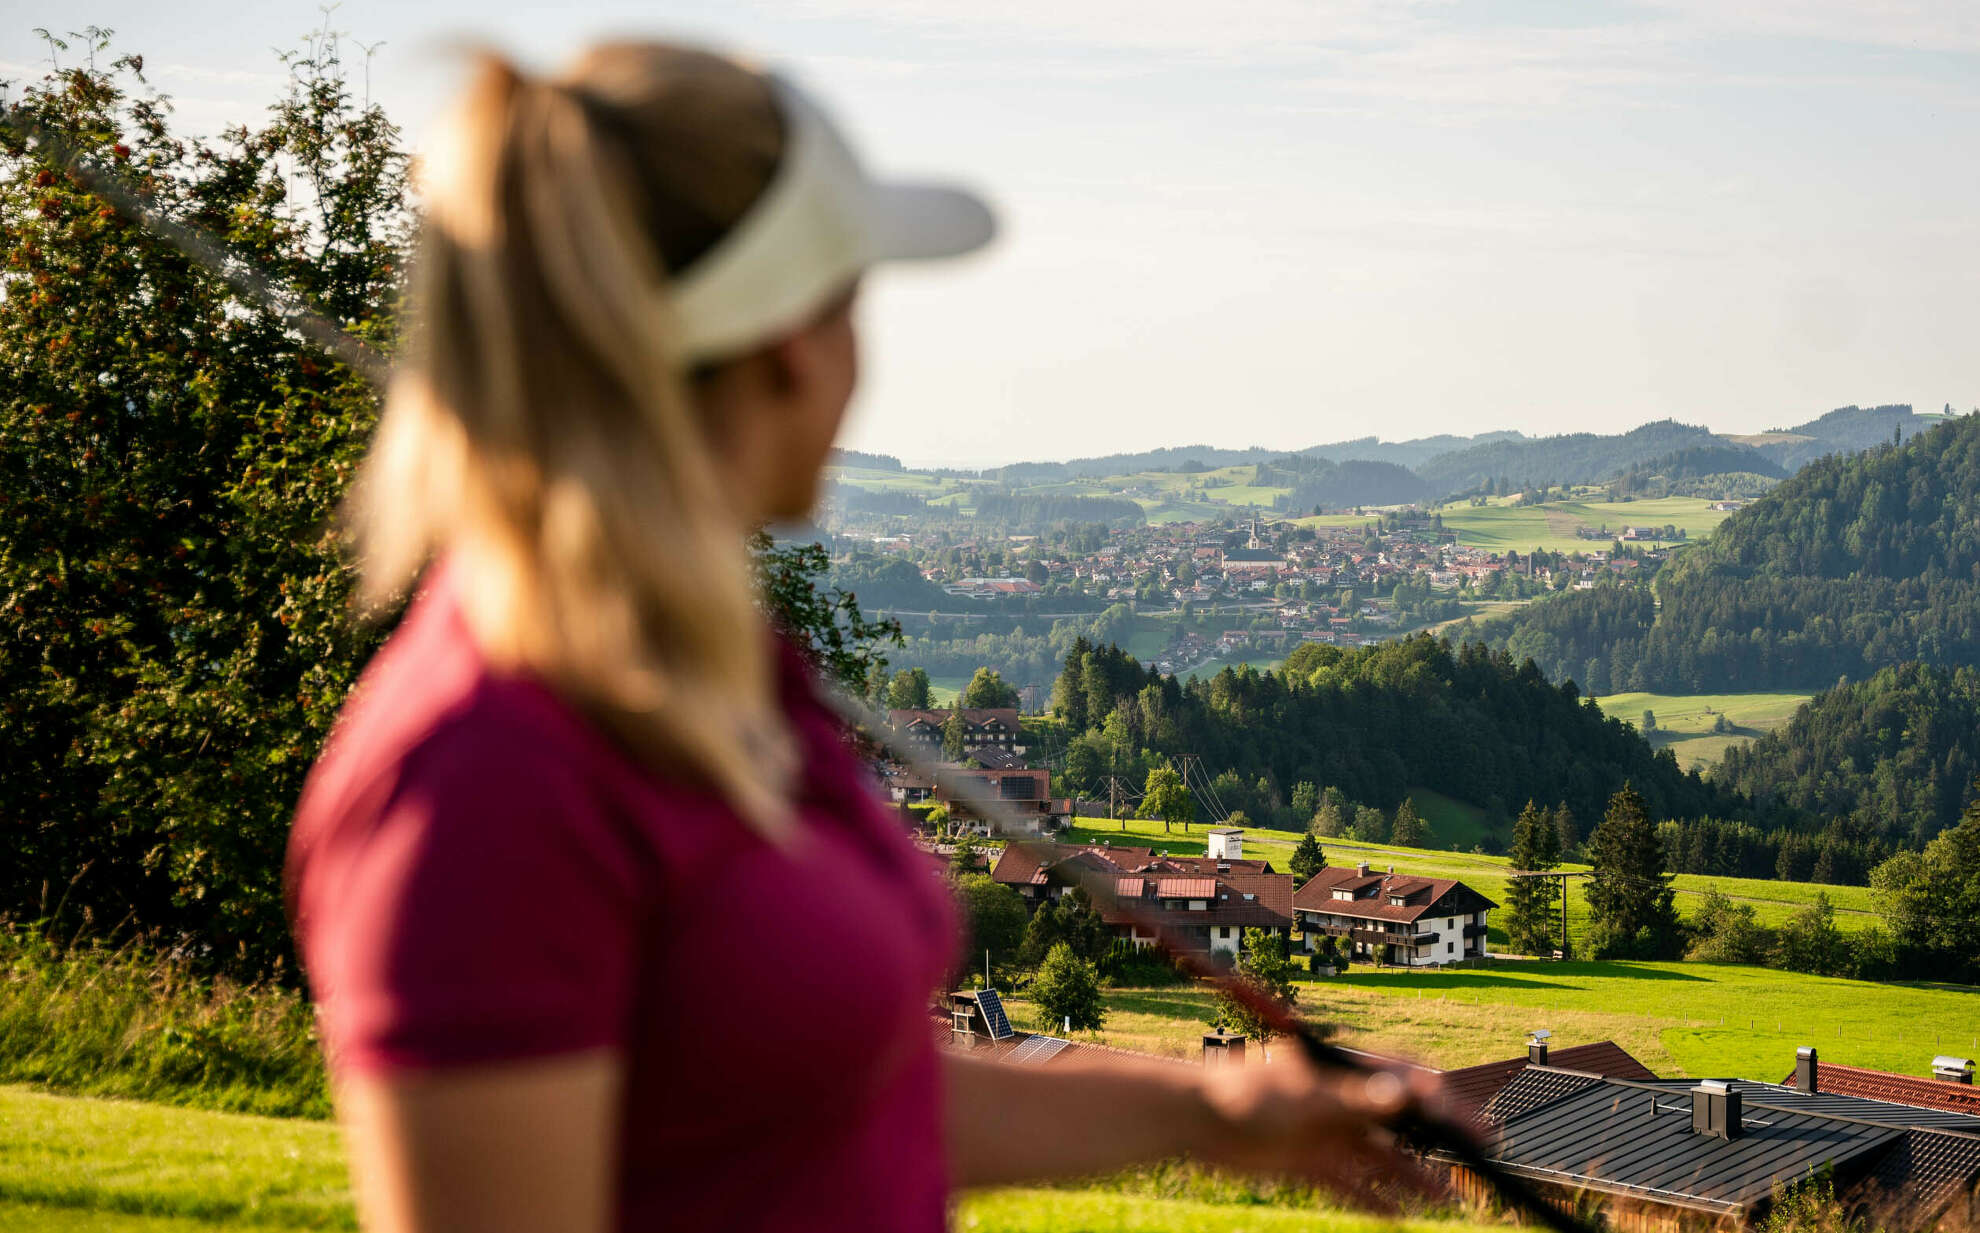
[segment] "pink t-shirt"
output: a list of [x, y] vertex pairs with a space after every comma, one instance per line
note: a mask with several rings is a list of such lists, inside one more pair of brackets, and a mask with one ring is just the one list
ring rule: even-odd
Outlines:
[[375, 661], [304, 791], [290, 845], [290, 903], [334, 1072], [441, 1070], [613, 1046], [628, 1062], [618, 1180], [619, 1230], [942, 1230], [946, 1199], [937, 1056], [926, 1010], [954, 955], [955, 914], [930, 863], [889, 818], [792, 651], [783, 652], [782, 699], [804, 750], [800, 837], [783, 850], [762, 840], [717, 798], [644, 770], [538, 681], [494, 672], [479, 657], [443, 584], [418, 602]]

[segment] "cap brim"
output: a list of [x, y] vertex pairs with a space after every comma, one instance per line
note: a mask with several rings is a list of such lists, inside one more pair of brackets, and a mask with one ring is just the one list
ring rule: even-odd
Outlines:
[[867, 221], [869, 256], [872, 261], [924, 260], [958, 256], [982, 248], [996, 235], [996, 219], [985, 201], [967, 190], [943, 185], [904, 183], [873, 184], [869, 193]]

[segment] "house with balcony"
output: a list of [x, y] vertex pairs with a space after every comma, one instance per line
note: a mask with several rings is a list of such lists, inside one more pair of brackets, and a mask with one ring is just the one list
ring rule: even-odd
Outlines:
[[982, 750], [996, 750], [1021, 755], [1027, 752], [1022, 740], [1017, 708], [964, 708], [959, 711], [944, 709], [893, 709], [888, 712], [888, 722], [907, 738], [931, 753], [941, 751], [945, 727], [953, 715], [960, 714], [962, 722], [962, 756], [970, 757]]
[[1006, 846], [990, 876], [1015, 889], [1031, 911], [1067, 892], [1063, 879], [1051, 871], [1064, 861], [1069, 867], [1059, 872], [1112, 892], [1096, 898], [1095, 907], [1119, 940], [1138, 946], [1154, 945], [1158, 933], [1179, 945], [1198, 950], [1237, 954], [1245, 929], [1256, 928], [1289, 937], [1293, 927], [1292, 876], [1274, 872], [1269, 862], [1237, 855], [1169, 856], [1141, 846], [1036, 844]]
[[1373, 872], [1365, 861], [1353, 868], [1324, 867], [1294, 893], [1293, 906], [1299, 929], [1305, 934], [1308, 950], [1317, 949], [1319, 937], [1329, 936], [1346, 941], [1355, 960], [1378, 965], [1435, 966], [1485, 957], [1488, 913], [1498, 904], [1456, 880]]

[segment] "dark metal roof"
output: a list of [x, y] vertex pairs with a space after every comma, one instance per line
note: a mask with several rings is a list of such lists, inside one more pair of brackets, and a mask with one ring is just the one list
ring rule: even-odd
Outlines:
[[[1549, 1061], [1552, 1067], [1584, 1074], [1615, 1078], [1653, 1080], [1657, 1075], [1611, 1040], [1551, 1049]], [[1459, 1105], [1471, 1108], [1482, 1108], [1515, 1076], [1532, 1065], [1526, 1055], [1445, 1072], [1443, 1083], [1446, 1094]]]
[[1482, 1114], [1484, 1122], [1495, 1125], [1521, 1117], [1541, 1107], [1600, 1083], [1601, 1076], [1556, 1068], [1528, 1066], [1520, 1071], [1485, 1104]]
[[1743, 1134], [1729, 1141], [1693, 1132], [1686, 1087], [1605, 1079], [1549, 1102], [1503, 1124], [1493, 1153], [1504, 1164], [1539, 1179], [1712, 1211], [1732, 1212], [1769, 1199], [1775, 1185], [1803, 1180], [1827, 1164], [1840, 1169], [1867, 1160], [1906, 1133], [1896, 1127], [1746, 1104]]
[[[1793, 1087], [1738, 1079], [1737, 1083], [1747, 1109], [1771, 1108], [1845, 1118], [1888, 1126], [1930, 1128], [1980, 1135], [1980, 1116], [1819, 1090], [1813, 1094], [1805, 1093]], [[1695, 1085], [1696, 1080], [1655, 1080], [1656, 1085], [1672, 1091], [1684, 1091]]]

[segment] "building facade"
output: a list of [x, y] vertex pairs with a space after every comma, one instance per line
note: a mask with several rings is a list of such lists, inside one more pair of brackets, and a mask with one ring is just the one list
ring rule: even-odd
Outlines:
[[1456, 880], [1373, 872], [1365, 862], [1354, 868], [1325, 867], [1296, 891], [1293, 902], [1297, 924], [1306, 937], [1308, 950], [1317, 949], [1319, 937], [1330, 936], [1346, 942], [1354, 959], [1373, 964], [1416, 967], [1443, 965], [1487, 956], [1488, 913], [1497, 904]]

